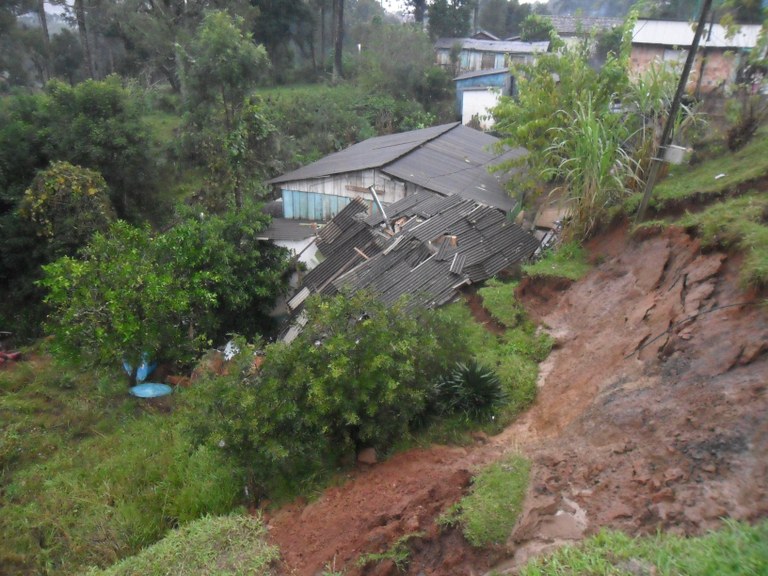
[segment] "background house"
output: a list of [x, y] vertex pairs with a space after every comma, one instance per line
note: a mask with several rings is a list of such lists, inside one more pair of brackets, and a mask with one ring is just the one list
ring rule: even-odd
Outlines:
[[[740, 25], [733, 36], [729, 37], [726, 29], [718, 24], [709, 24], [703, 34], [689, 80], [688, 89], [697, 93], [708, 93], [720, 87], [734, 82], [743, 58], [756, 46], [761, 27], [760, 25]], [[694, 37], [694, 30], [688, 22], [683, 22], [652, 20], [637, 20], [633, 33], [630, 69], [636, 75], [643, 73], [655, 62], [684, 63]]]
[[455, 78], [457, 110], [462, 119], [462, 124], [467, 125], [476, 118], [480, 128], [484, 130], [490, 129], [493, 125], [494, 121], [489, 111], [497, 105], [502, 95], [510, 96], [514, 94], [515, 87], [514, 80], [508, 68], [485, 70], [465, 73]]
[[559, 16], [548, 16], [555, 30], [566, 45], [573, 46], [584, 39], [590, 36], [593, 32], [598, 34], [604, 32], [623, 26], [624, 20], [620, 18], [601, 17]]
[[517, 40], [494, 40], [470, 38], [442, 38], [435, 41], [436, 63], [453, 74], [461, 74], [466, 72], [504, 68], [515, 62], [531, 62], [537, 54], [548, 51], [549, 41], [535, 42], [525, 42]]
[[359, 198], [367, 204], [371, 213], [377, 211], [370, 187], [374, 189], [379, 200], [385, 206], [415, 193], [424, 191], [442, 196], [453, 194], [507, 211], [512, 210], [516, 203], [504, 190], [505, 174], [489, 173], [489, 167], [526, 154], [523, 148], [496, 151], [495, 146], [500, 142], [497, 138], [463, 126], [459, 122], [369, 139], [294, 171], [273, 179], [268, 182], [280, 191], [284, 218], [324, 221], [333, 217], [353, 199]]

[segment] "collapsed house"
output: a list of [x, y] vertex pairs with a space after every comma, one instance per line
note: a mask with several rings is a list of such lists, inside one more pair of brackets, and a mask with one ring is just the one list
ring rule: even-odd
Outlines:
[[500, 210], [457, 195], [442, 196], [420, 191], [388, 206], [385, 213], [368, 214], [368, 205], [361, 199], [353, 200], [317, 233], [317, 248], [325, 258], [319, 265], [307, 273], [297, 291], [288, 302], [292, 320], [282, 335], [283, 341], [290, 342], [299, 334], [307, 319], [302, 311], [304, 302], [312, 294], [332, 295], [344, 291], [369, 290], [386, 304], [393, 304], [402, 298], [407, 298], [406, 307], [436, 308], [457, 298], [462, 287], [483, 281], [530, 258], [540, 243], [531, 235], [513, 222]]

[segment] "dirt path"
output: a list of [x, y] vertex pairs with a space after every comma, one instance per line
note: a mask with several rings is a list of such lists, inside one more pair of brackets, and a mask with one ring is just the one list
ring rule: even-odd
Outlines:
[[[281, 547], [285, 574], [312, 575], [330, 569], [379, 574], [395, 573], [391, 562], [358, 569], [353, 563], [362, 553], [383, 552], [402, 534], [424, 533], [413, 541], [409, 574], [480, 574], [491, 567], [512, 571], [531, 555], [564, 542], [577, 540], [605, 525], [635, 534], [652, 532], [661, 527], [683, 533], [696, 533], [716, 526], [723, 516], [749, 520], [768, 515], [768, 381], [768, 314], [738, 288], [735, 262], [718, 253], [701, 254], [697, 242], [678, 231], [640, 241], [628, 240], [620, 229], [591, 245], [591, 254], [600, 264], [583, 280], [571, 286], [526, 285], [520, 291], [529, 310], [557, 339], [557, 347], [543, 366], [537, 403], [505, 432], [467, 448], [438, 447], [399, 454], [386, 462], [354, 471], [343, 486], [330, 489], [310, 505], [295, 504], [280, 511], [269, 521], [271, 539]], [[507, 545], [489, 553], [471, 549], [456, 530], [438, 531], [434, 519], [465, 492], [473, 471], [510, 451], [521, 451], [533, 461], [532, 480], [524, 513]]]

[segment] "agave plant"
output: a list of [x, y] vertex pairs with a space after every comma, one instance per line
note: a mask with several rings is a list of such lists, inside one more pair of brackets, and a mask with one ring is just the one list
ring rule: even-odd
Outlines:
[[470, 419], [479, 421], [488, 419], [506, 403], [507, 395], [503, 388], [500, 380], [495, 371], [473, 360], [466, 364], [459, 362], [450, 374], [441, 378], [436, 385], [436, 404], [439, 412], [446, 414], [461, 414]]

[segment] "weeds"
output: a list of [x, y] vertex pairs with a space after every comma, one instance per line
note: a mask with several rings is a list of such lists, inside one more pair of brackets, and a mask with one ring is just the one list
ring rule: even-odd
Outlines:
[[359, 557], [356, 563], [357, 566], [362, 568], [372, 563], [378, 563], [384, 561], [391, 561], [401, 573], [405, 573], [408, 567], [411, 552], [409, 547], [409, 543], [412, 539], [424, 537], [424, 532], [415, 532], [399, 537], [389, 549], [382, 553], [374, 553], [364, 554]]
[[560, 549], [550, 556], [533, 561], [523, 568], [520, 576], [556, 576], [594, 574], [657, 574], [665, 576], [680, 576], [689, 574], [719, 576], [756, 575], [768, 573], [768, 522], [764, 521], [754, 526], [729, 521], [719, 530], [698, 538], [687, 538], [666, 534], [633, 539], [622, 533], [613, 531], [602, 531], [578, 546], [568, 546]]
[[586, 258], [586, 251], [576, 242], [567, 242], [560, 245], [557, 249], [546, 252], [543, 258], [534, 263], [523, 266], [523, 272], [528, 276], [536, 278], [550, 277], [555, 278], [563, 278], [574, 281], [578, 280], [585, 276], [591, 267]]
[[530, 463], [522, 456], [514, 455], [492, 465], [484, 470], [474, 478], [470, 494], [462, 499], [456, 506], [445, 513], [438, 522], [444, 526], [459, 524], [467, 541], [475, 547], [503, 544], [509, 536], [521, 511], [527, 488], [530, 469]]
[[86, 576], [130, 576], [138, 574], [145, 576], [164, 576], [168, 574], [192, 574], [204, 576], [244, 576], [248, 574], [270, 575], [275, 573], [272, 568], [279, 557], [278, 549], [266, 543], [266, 531], [260, 519], [244, 515], [230, 515], [218, 517], [205, 517], [168, 534], [164, 539], [132, 557], [124, 559], [106, 570], [91, 569]]

